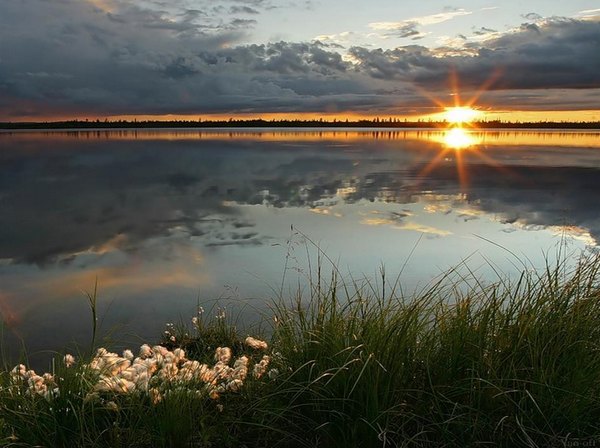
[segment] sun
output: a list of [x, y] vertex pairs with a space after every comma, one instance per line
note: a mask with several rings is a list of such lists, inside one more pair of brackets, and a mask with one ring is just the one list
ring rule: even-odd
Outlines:
[[454, 124], [459, 124], [472, 122], [482, 114], [478, 110], [465, 106], [458, 106], [456, 107], [449, 107], [445, 109], [444, 116], [447, 121]]

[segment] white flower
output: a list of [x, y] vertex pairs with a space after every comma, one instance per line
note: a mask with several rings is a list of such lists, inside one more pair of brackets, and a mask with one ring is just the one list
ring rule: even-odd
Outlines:
[[154, 358], [150, 358], [146, 359], [136, 358], [134, 361], [133, 366], [139, 374], [145, 372], [149, 375], [151, 375], [158, 370], [158, 360]]
[[106, 363], [109, 371], [112, 375], [116, 375], [130, 367], [131, 361], [124, 358], [116, 357], [111, 357]]
[[66, 354], [63, 359], [65, 366], [68, 368], [74, 365], [75, 363], [75, 357], [70, 354]]
[[133, 382], [137, 382], [138, 372], [135, 367], [130, 366], [119, 373], [119, 376], [124, 379]]
[[[107, 391], [111, 391], [115, 393], [126, 394], [134, 391], [136, 387], [134, 383], [123, 378], [114, 377], [100, 379], [104, 384], [104, 388], [101, 388], [100, 391], [106, 390]], [[99, 382], [97, 386], [100, 384]]]
[[133, 361], [134, 359], [134, 355], [132, 351], [128, 349], [124, 351], [123, 352], [123, 358], [128, 359], [126, 360]]
[[198, 372], [197, 377], [203, 382], [207, 383], [211, 383], [214, 379], [214, 374], [213, 370], [209, 368], [207, 364], [201, 364], [198, 369]]
[[264, 355], [262, 359], [259, 363], [255, 364], [253, 371], [253, 376], [258, 379], [265, 373], [268, 366], [270, 362], [270, 357], [266, 355]]
[[191, 321], [194, 326], [197, 326], [199, 321], [198, 318], [199, 317], [192, 317]]
[[12, 369], [10, 373], [12, 379], [15, 381], [19, 379], [25, 379], [27, 370], [26, 366], [22, 364], [19, 364]]
[[230, 376], [230, 373], [234, 370], [226, 364], [220, 361], [215, 364], [215, 365], [212, 370], [212, 374], [213, 374], [211, 382], [213, 382], [219, 379], [224, 379]]
[[179, 370], [176, 364], [172, 363], [167, 363], [169, 364], [165, 364], [159, 372], [158, 375], [162, 378], [168, 381], [170, 381], [176, 378]]
[[160, 392], [157, 388], [152, 388], [148, 390], [148, 394], [153, 404], [155, 405], [162, 401], [162, 396]]
[[49, 373], [44, 373], [42, 376], [43, 379], [46, 384], [54, 384], [54, 375], [53, 375]]
[[215, 356], [215, 360], [221, 362], [225, 364], [229, 364], [232, 354], [231, 349], [227, 347], [219, 347], [216, 349]]
[[142, 358], [148, 358], [152, 356], [152, 348], [147, 344], [143, 344], [140, 348], [139, 357]]
[[137, 375], [134, 382], [135, 382], [136, 388], [136, 389], [141, 390], [148, 390], [150, 379], [151, 374], [146, 371], [147, 372], [142, 372]]
[[232, 374], [231, 375], [234, 379], [245, 380], [248, 372], [248, 363], [249, 359], [245, 356], [242, 356], [235, 361]]
[[193, 360], [195, 361], [186, 361], [181, 368], [178, 373], [178, 379], [185, 382], [189, 382], [193, 381], [196, 377], [201, 368], [200, 362]]
[[185, 352], [183, 349], [179, 348], [176, 349], [172, 351], [175, 359], [177, 362], [186, 360], [185, 359]]
[[160, 345], [155, 345], [152, 349], [155, 354], [156, 355], [160, 355], [164, 357], [169, 353], [169, 350], [166, 348]]
[[249, 347], [253, 349], [260, 350], [265, 350], [268, 348], [268, 344], [264, 341], [259, 340], [249, 336], [245, 339], [244, 343]]
[[243, 385], [243, 381], [239, 379], [235, 379], [226, 384], [226, 390], [233, 392], [237, 392], [240, 390]]

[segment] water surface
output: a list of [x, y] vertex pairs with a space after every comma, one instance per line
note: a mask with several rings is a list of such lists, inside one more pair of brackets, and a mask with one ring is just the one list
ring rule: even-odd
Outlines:
[[89, 342], [91, 328], [84, 291], [92, 291], [97, 278], [102, 329], [114, 329], [117, 340], [127, 335], [156, 339], [165, 323], [192, 316], [198, 304], [208, 306], [220, 297], [251, 305], [240, 314], [247, 317], [252, 309], [265, 310], [265, 304], [283, 290], [284, 294], [302, 284], [316, 261], [317, 244], [348, 278], [375, 277], [382, 264], [392, 281], [401, 271], [401, 285], [407, 293], [465, 260], [476, 274], [493, 281], [493, 267], [509, 275], [521, 268], [518, 259], [539, 268], [560, 249], [574, 254], [595, 249], [600, 233], [600, 210], [596, 204], [600, 185], [600, 133], [571, 131], [492, 131], [480, 132], [405, 130], [260, 130], [143, 130], [0, 133], [0, 306], [7, 346], [14, 350], [23, 340], [30, 351], [59, 349], [69, 342]]

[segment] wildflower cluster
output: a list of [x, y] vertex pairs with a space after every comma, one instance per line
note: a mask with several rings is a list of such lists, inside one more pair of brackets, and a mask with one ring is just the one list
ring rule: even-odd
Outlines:
[[33, 370], [28, 370], [23, 364], [19, 364], [10, 372], [11, 380], [17, 384], [22, 384], [26, 386], [25, 394], [33, 396], [41, 396], [48, 400], [49, 400], [59, 393], [55, 380], [54, 375], [46, 373], [40, 376]]
[[[136, 394], [146, 394], [155, 405], [160, 402], [174, 389], [183, 389], [200, 397], [206, 396], [216, 400], [225, 392], [239, 392], [248, 378], [250, 366], [250, 357], [243, 355], [232, 361], [232, 350], [228, 347], [219, 347], [215, 350], [213, 366], [186, 358], [186, 352], [181, 348], [170, 350], [161, 345], [151, 346], [143, 344], [136, 357], [131, 350], [124, 350], [122, 357], [103, 348], [99, 348], [89, 364], [80, 366], [94, 378], [90, 389], [84, 392], [86, 402], [102, 397]], [[21, 364], [15, 367], [10, 374], [13, 383], [24, 387], [27, 395], [39, 395], [49, 400], [60, 392], [52, 374], [45, 373], [41, 377]], [[260, 361], [254, 364], [252, 371], [252, 378], [259, 379], [266, 373], [270, 362], [270, 356], [264, 355]], [[245, 342], [246, 346], [254, 350], [267, 350], [267, 342], [248, 337]], [[64, 358], [64, 363], [67, 368], [71, 368], [77, 363], [73, 355], [67, 354]]]

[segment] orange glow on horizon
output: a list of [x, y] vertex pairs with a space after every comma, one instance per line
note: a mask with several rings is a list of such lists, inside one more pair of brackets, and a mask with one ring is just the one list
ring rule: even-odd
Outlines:
[[[377, 118], [386, 121], [390, 119], [401, 121], [437, 121], [442, 122], [444, 112], [407, 114], [398, 114], [393, 111], [383, 111], [369, 114], [355, 112], [341, 113], [321, 113], [317, 112], [285, 113], [226, 114], [146, 115], [121, 115], [106, 117], [110, 120], [134, 120], [143, 121], [147, 120], [168, 121], [186, 120], [193, 121], [230, 120], [228, 119], [241, 120], [263, 119], [267, 121], [274, 120], [317, 120], [322, 119], [329, 122], [336, 120], [342, 122], [346, 121], [373, 120]], [[497, 120], [507, 122], [544, 122], [549, 121], [564, 122], [600, 122], [600, 110], [533, 111], [493, 110], [476, 109], [478, 114], [474, 121]]]
[[451, 123], [457, 124], [468, 123], [472, 122], [479, 118], [482, 114], [477, 110], [470, 107], [460, 106], [454, 106], [456, 107], [446, 108], [444, 114], [445, 120]]
[[[309, 112], [252, 113], [186, 114], [171, 114], [155, 115], [149, 114], [125, 115], [96, 115], [92, 113], [82, 113], [70, 115], [61, 114], [42, 116], [0, 117], [0, 122], [46, 122], [80, 120], [99, 121], [116, 121], [120, 120], [129, 121], [189, 121], [193, 122], [261, 119], [268, 121], [273, 120], [321, 120], [331, 122], [335, 120], [341, 122], [347, 121], [372, 120], [379, 118], [382, 122], [386, 122], [390, 119], [401, 122], [408, 121], [439, 122], [447, 121], [445, 109], [454, 107], [440, 103], [434, 112], [429, 107], [419, 113], [407, 114], [402, 114], [392, 110], [388, 111], [378, 111], [370, 113], [350, 112], [329, 113]], [[486, 107], [477, 107], [475, 121], [532, 122], [600, 122], [600, 109], [590, 110], [539, 111], [531, 110], [509, 110], [497, 109], [491, 110]], [[473, 108], [467, 105], [460, 106]]]

